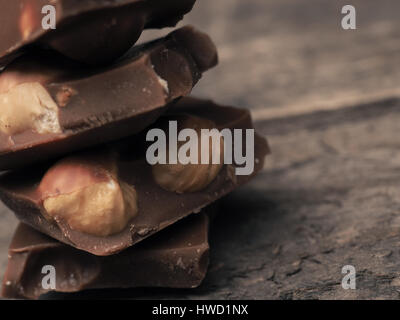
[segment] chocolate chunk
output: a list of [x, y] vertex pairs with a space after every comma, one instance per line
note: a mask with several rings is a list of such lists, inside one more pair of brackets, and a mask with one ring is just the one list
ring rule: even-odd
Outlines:
[[80, 149], [121, 138], [139, 132], [156, 120], [166, 110], [165, 106], [179, 98], [188, 94], [200, 78], [202, 73], [217, 64], [217, 51], [210, 37], [188, 26], [171, 33], [167, 37], [133, 48], [123, 60], [108, 68], [87, 68], [58, 56], [35, 53], [18, 58], [0, 74], [0, 170], [11, 169], [45, 159], [50, 159]]
[[[213, 209], [205, 208], [202, 213], [187, 218], [143, 242], [116, 255], [105, 257], [95, 256], [61, 243], [38, 232], [23, 223], [18, 226], [9, 249], [9, 262], [3, 281], [2, 296], [6, 298], [18, 298], [37, 299], [41, 295], [51, 291], [62, 292], [76, 292], [89, 289], [150, 287], [187, 288], [198, 287], [204, 278], [207, 270], [209, 258], [208, 229], [209, 220], [208, 211]], [[43, 288], [42, 281], [45, 276], [42, 272], [43, 266], [51, 266], [55, 268], [56, 281], [54, 290]]]
[[[33, 45], [40, 47], [55, 49], [67, 57], [90, 64], [102, 64], [120, 57], [134, 45], [145, 28], [160, 28], [175, 25], [187, 13], [192, 9], [196, 0], [100, 0], [94, 1], [74, 0], [0, 0], [0, 66], [5, 65], [18, 55]], [[47, 5], [54, 6], [56, 14], [56, 28], [43, 28], [42, 21], [48, 22], [46, 16], [49, 12], [42, 13], [42, 9]]]
[[[269, 151], [268, 146], [265, 139], [255, 134], [254, 171], [249, 175], [235, 175], [236, 164], [225, 165], [212, 182], [202, 190], [195, 192], [180, 194], [164, 190], [155, 182], [152, 172], [152, 168], [148, 163], [145, 156], [146, 150], [141, 147], [136, 138], [124, 140], [125, 149], [117, 143], [121, 156], [117, 164], [119, 175], [119, 179], [136, 190], [138, 212], [121, 232], [104, 237], [96, 236], [73, 229], [62, 218], [55, 221], [44, 218], [43, 193], [39, 190], [39, 186], [49, 166], [13, 172], [3, 175], [0, 180], [0, 197], [8, 207], [12, 209], [21, 221], [54, 238], [80, 249], [98, 255], [111, 255], [129, 247], [185, 217], [209, 205], [251, 179], [259, 171], [263, 168], [264, 158]], [[184, 114], [212, 120], [218, 129], [253, 129], [249, 110], [218, 106], [209, 101], [205, 101], [191, 98], [186, 98], [170, 108], [169, 115]], [[131, 148], [132, 156], [128, 155]], [[74, 182], [74, 176], [69, 178]]]

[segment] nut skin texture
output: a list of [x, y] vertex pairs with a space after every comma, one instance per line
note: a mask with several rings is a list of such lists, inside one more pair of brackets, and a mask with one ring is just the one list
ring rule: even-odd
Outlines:
[[61, 129], [58, 118], [58, 107], [47, 91], [40, 83], [34, 82], [30, 83], [24, 83], [16, 86], [4, 93], [0, 93], [0, 131], [11, 136], [29, 130], [42, 134], [51, 133], [60, 133]]
[[38, 188], [42, 201], [43, 215], [47, 220], [58, 222], [62, 221], [68, 224], [71, 229], [95, 236], [104, 237], [118, 233], [124, 229], [128, 223], [138, 212], [136, 191], [133, 187], [118, 179], [116, 160], [111, 156], [105, 157], [99, 154], [97, 156], [87, 155], [73, 156], [63, 159], [50, 168], [44, 176]]
[[45, 87], [46, 83], [61, 76], [65, 70], [59, 70], [52, 65], [44, 65], [40, 62], [42, 58], [34, 54], [31, 56], [24, 56], [16, 60], [3, 71], [0, 74], [0, 131], [7, 135], [12, 136], [27, 131], [32, 131], [40, 134], [55, 133], [62, 133], [58, 115], [59, 109], [57, 104]]
[[[178, 159], [178, 164], [157, 164], [152, 166], [152, 171], [153, 177], [157, 184], [167, 191], [174, 192], [179, 194], [196, 192], [205, 189], [211, 183], [212, 183], [223, 167], [224, 142], [222, 136], [219, 145], [212, 151], [212, 139], [210, 138], [208, 151], [209, 157], [209, 164], [201, 164], [201, 156], [202, 152], [201, 143], [201, 129], [212, 129], [216, 128], [215, 123], [207, 119], [186, 115], [179, 115], [165, 121], [177, 120], [178, 124], [178, 132], [183, 129], [195, 129], [198, 139], [198, 164], [181, 164]], [[213, 152], [218, 152], [219, 164], [212, 164], [212, 156]], [[178, 142], [178, 151], [181, 146], [186, 142]]]

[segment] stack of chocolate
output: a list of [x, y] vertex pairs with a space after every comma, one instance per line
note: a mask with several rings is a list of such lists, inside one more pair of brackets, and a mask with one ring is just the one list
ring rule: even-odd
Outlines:
[[[177, 130], [192, 129], [200, 139], [203, 128], [215, 132], [230, 132], [240, 144], [240, 152], [251, 148], [244, 134], [253, 128], [249, 111], [220, 105], [187, 96], [204, 72], [216, 65], [218, 60], [215, 46], [207, 35], [189, 26], [178, 29], [161, 39], [134, 46], [144, 28], [174, 26], [193, 7], [195, 0], [12, 0], [0, 0], [2, 10], [0, 24], [0, 147], [0, 170], [6, 171], [0, 178], [0, 198], [16, 215], [20, 222], [10, 246], [8, 267], [3, 280], [2, 296], [10, 298], [37, 298], [48, 291], [73, 292], [90, 289], [149, 287], [192, 288], [198, 286], [206, 275], [209, 257], [208, 232], [209, 222], [217, 208], [216, 201], [248, 181], [262, 168], [268, 149], [266, 141], [255, 133], [254, 140], [253, 170], [244, 176], [235, 174], [243, 163], [226, 157], [226, 151], [234, 148], [234, 142], [221, 135], [207, 150], [192, 142], [177, 140], [176, 132], [168, 131], [174, 123]], [[166, 163], [149, 160], [150, 151], [155, 148], [155, 129], [166, 133], [164, 154], [161, 148], [154, 152], [155, 157], [168, 159]], [[180, 162], [173, 159], [173, 149], [187, 146], [185, 150], [208, 162]], [[44, 6], [50, 14], [49, 4], [56, 10], [56, 28], [43, 28]]]

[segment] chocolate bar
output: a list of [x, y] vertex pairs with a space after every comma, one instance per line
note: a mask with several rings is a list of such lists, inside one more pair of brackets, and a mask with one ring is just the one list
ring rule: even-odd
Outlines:
[[[67, 157], [52, 165], [7, 173], [0, 178], [0, 198], [17, 216], [21, 221], [46, 234], [60, 241], [93, 254], [102, 256], [114, 254], [137, 243], [183, 218], [204, 208], [248, 181], [263, 168], [264, 158], [269, 151], [265, 138], [255, 135], [254, 171], [248, 175], [236, 175], [235, 170], [239, 167], [236, 163], [221, 165], [217, 171], [214, 165], [190, 165], [179, 172], [177, 176], [165, 174], [162, 170], [168, 170], [168, 166], [160, 167], [151, 166], [145, 156], [146, 150], [134, 141], [138, 138], [124, 140], [125, 149], [118, 143], [120, 158], [109, 157], [102, 153], [89, 153], [85, 155]], [[213, 122], [218, 129], [249, 129], [253, 127], [249, 110], [218, 106], [211, 102], [192, 98], [185, 98], [169, 109], [168, 117], [178, 114]], [[99, 194], [103, 196], [96, 200]], [[160, 126], [164, 120], [160, 119]]]
[[[90, 64], [104, 64], [118, 58], [131, 48], [138, 39], [145, 28], [160, 28], [175, 25], [187, 13], [192, 9], [196, 0], [99, 0], [93, 1], [75, 0], [0, 0], [0, 40], [0, 66], [4, 66], [23, 51], [27, 51], [33, 46], [53, 49], [72, 59]], [[52, 13], [56, 16], [53, 26], [47, 15]], [[48, 9], [50, 4], [53, 9], [53, 13]]]
[[[43, 294], [51, 291], [62, 292], [75, 292], [90, 289], [150, 287], [177, 288], [193, 288], [199, 286], [205, 276], [209, 259], [208, 229], [209, 221], [208, 213], [210, 209], [206, 208], [202, 213], [190, 217], [143, 242], [116, 255], [105, 257], [96, 256], [76, 249], [61, 243], [38, 232], [24, 224], [20, 224], [15, 233], [9, 249], [9, 260], [7, 269], [3, 280], [2, 297], [18, 299], [36, 299]], [[54, 267], [55, 275], [55, 289], [51, 289], [51, 283], [43, 286], [43, 279], [47, 274], [41, 272], [45, 266]]]
[[88, 68], [57, 55], [40, 52], [31, 53], [16, 60], [0, 73], [0, 170], [12, 169], [46, 159], [50, 159], [77, 150], [124, 137], [141, 131], [153, 122], [166, 110], [166, 106], [179, 98], [188, 94], [201, 77], [201, 73], [216, 65], [218, 60], [216, 49], [210, 38], [192, 27], [188, 26], [173, 32], [167, 37], [133, 48], [123, 60], [107, 68]]

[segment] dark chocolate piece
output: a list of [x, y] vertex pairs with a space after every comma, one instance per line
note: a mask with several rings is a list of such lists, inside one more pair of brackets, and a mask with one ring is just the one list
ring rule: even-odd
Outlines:
[[218, 60], [215, 46], [209, 37], [187, 25], [164, 38], [135, 48], [121, 62], [106, 69], [85, 68], [59, 57], [35, 54], [17, 59], [0, 74], [0, 105], [10, 109], [11, 118], [17, 117], [25, 112], [14, 112], [5, 95], [14, 90], [14, 99], [18, 102], [24, 94], [20, 88], [22, 84], [38, 84], [54, 103], [59, 125], [52, 127], [52, 130], [39, 133], [34, 127], [14, 132], [8, 132], [14, 128], [3, 125], [6, 113], [0, 114], [0, 124], [3, 131], [0, 130], [0, 170], [11, 169], [45, 159], [50, 159], [80, 149], [121, 138], [139, 132], [156, 120], [166, 110], [165, 106], [177, 99], [188, 94], [200, 78], [202, 72], [216, 65]]
[[[0, 66], [4, 66], [28, 47], [33, 45], [55, 49], [67, 57], [90, 64], [103, 64], [120, 57], [134, 45], [145, 28], [159, 28], [176, 25], [179, 20], [192, 9], [196, 0], [98, 0], [94, 1], [76, 0], [0, 0], [1, 15], [0, 22]], [[42, 8], [47, 5], [54, 5], [56, 12], [56, 29], [49, 29], [45, 30], [42, 26], [42, 21], [45, 16], [42, 12]]]
[[[208, 229], [209, 220], [207, 207], [202, 213], [192, 216], [161, 232], [147, 240], [116, 255], [105, 257], [95, 256], [89, 253], [81, 251], [57, 241], [42, 234], [22, 223], [18, 226], [9, 249], [9, 257], [8, 266], [3, 280], [2, 297], [7, 298], [37, 299], [41, 295], [51, 291], [62, 292], [76, 292], [89, 289], [152, 287], [175, 288], [193, 288], [199, 286], [206, 274], [209, 258]], [[42, 281], [45, 276], [42, 272], [43, 266], [54, 266], [56, 273], [56, 290], [42, 288]]]
[[[263, 168], [264, 158], [269, 151], [266, 140], [255, 134], [255, 144], [254, 172], [250, 175], [242, 176], [236, 176], [234, 172], [235, 165], [225, 165], [212, 183], [203, 190], [191, 193], [179, 194], [162, 189], [154, 180], [151, 167], [147, 162], [145, 156], [146, 149], [142, 149], [140, 157], [130, 158], [122, 151], [123, 156], [118, 163], [119, 178], [127, 184], [135, 187], [138, 200], [138, 213], [123, 231], [117, 234], [105, 237], [99, 237], [72, 230], [67, 224], [60, 221], [52, 223], [43, 217], [43, 202], [37, 187], [49, 166], [8, 173], [0, 178], [0, 197], [9, 208], [14, 211], [18, 218], [38, 230], [50, 236], [68, 244], [97, 255], [110, 255], [120, 251], [140, 241], [174, 223], [192, 213], [200, 210], [247, 182], [259, 171]], [[171, 114], [182, 113], [193, 115], [214, 121], [219, 129], [240, 129], [253, 128], [250, 114], [248, 110], [218, 106], [209, 101], [187, 98], [182, 100], [170, 109]], [[132, 147], [133, 153], [137, 153], [138, 144], [129, 145], [129, 138], [125, 142], [127, 146], [126, 150]]]

